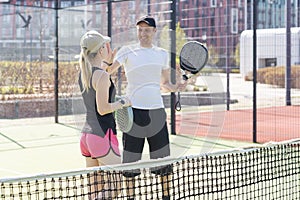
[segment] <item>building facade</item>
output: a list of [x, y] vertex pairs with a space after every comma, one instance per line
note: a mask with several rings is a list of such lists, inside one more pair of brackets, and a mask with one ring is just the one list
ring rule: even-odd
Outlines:
[[[245, 30], [251, 30], [253, 26], [253, 0], [182, 0], [178, 2], [178, 20], [190, 40], [197, 40], [204, 43], [211, 48], [214, 48], [219, 59], [217, 66], [223, 66], [227, 64], [232, 65], [236, 64], [232, 58], [239, 42], [241, 33]], [[286, 27], [286, 18], [285, 13], [286, 7], [286, 0], [257, 0], [257, 29], [282, 28]], [[299, 0], [291, 0], [291, 11], [292, 13], [290, 17], [292, 27], [299, 27]]]
[[[75, 55], [78, 54], [78, 41], [80, 37], [86, 30], [95, 29], [104, 33], [109, 33], [108, 24], [112, 25], [111, 34], [114, 46], [118, 48], [124, 44], [136, 41], [134, 28], [136, 19], [140, 16], [145, 14], [149, 14], [153, 15], [157, 18], [160, 25], [168, 25], [170, 21], [170, 1], [145, 0], [125, 1], [110, 1], [110, 5], [113, 11], [110, 18], [108, 16], [108, 8], [109, 4], [107, 0], [58, 0], [58, 20], [56, 17], [55, 0], [10, 0], [9, 3], [0, 4], [0, 42], [1, 40], [0, 48], [7, 50], [1, 51], [0, 55], [2, 60], [25, 60], [29, 61], [40, 60], [47, 60], [53, 58], [56, 37], [55, 28], [55, 19], [59, 24], [58, 38], [61, 60], [74, 60]], [[215, 57], [218, 57], [218, 62], [216, 66], [235, 65], [233, 58], [236, 49], [240, 39], [240, 34], [245, 30], [252, 29], [253, 25], [253, 0], [178, 0], [176, 9], [177, 19], [189, 40], [196, 40], [204, 43], [215, 50]], [[258, 20], [257, 29], [276, 28], [281, 28], [285, 27], [285, 0], [258, 0]], [[291, 0], [292, 3], [291, 8], [292, 15], [290, 18], [292, 27], [299, 27], [299, 0]]]

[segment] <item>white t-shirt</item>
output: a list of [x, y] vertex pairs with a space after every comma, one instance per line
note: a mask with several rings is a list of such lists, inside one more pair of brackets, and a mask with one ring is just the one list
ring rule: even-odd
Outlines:
[[138, 44], [127, 46], [121, 48], [118, 52], [115, 58], [120, 64], [124, 66], [125, 74], [127, 78], [128, 84], [126, 94], [130, 99], [133, 107], [143, 109], [151, 109], [164, 108], [163, 100], [161, 94], [160, 89], [160, 85], [162, 70], [169, 68], [168, 62], [168, 55], [167, 51], [154, 45], [152, 48], [143, 48]]

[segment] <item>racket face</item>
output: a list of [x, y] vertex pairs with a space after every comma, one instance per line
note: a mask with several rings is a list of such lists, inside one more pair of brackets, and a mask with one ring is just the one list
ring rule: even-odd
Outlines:
[[123, 132], [129, 132], [131, 130], [133, 123], [133, 112], [132, 107], [123, 107], [123, 108], [116, 111], [116, 121], [119, 129]]
[[184, 44], [184, 45], [181, 50], [179, 58], [180, 58], [180, 65], [181, 69], [188, 71], [194, 74], [198, 73], [201, 69], [203, 69], [207, 62], [208, 58], [208, 53], [207, 49], [204, 45], [199, 42], [195, 41], [191, 41]]

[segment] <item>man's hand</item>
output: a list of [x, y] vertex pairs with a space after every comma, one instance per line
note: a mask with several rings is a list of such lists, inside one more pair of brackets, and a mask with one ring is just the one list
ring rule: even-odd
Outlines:
[[181, 81], [177, 84], [177, 90], [178, 92], [182, 92], [186, 89], [188, 82], [183, 80]]

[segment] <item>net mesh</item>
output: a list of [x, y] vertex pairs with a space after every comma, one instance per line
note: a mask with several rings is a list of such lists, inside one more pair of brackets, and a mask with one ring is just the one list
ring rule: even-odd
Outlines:
[[[51, 174], [44, 174], [36, 176], [1, 179], [1, 199], [113, 199], [126, 199], [133, 197], [136, 199], [163, 199], [163, 196], [170, 196], [170, 199], [282, 199], [300, 199], [300, 141], [293, 141], [265, 145], [261, 147], [257, 147], [191, 156], [174, 159], [162, 159], [155, 161], [141, 162], [137, 164], [126, 164], [118, 166], [104, 167]], [[124, 172], [128, 173], [137, 174], [137, 169], [140, 174], [134, 177], [124, 176]], [[167, 166], [171, 171], [165, 170]]]

